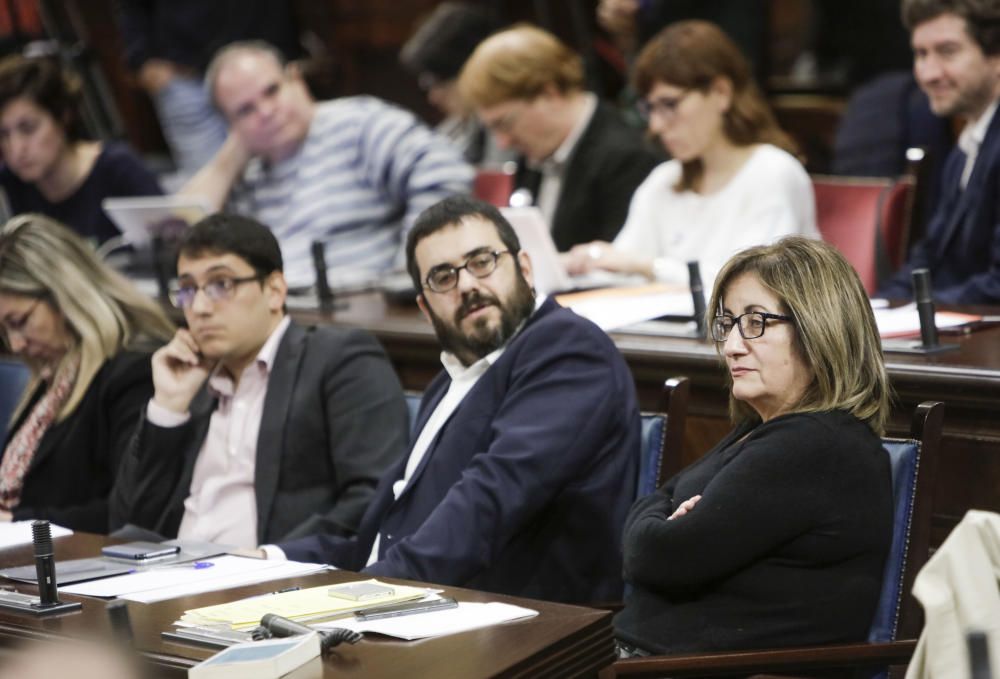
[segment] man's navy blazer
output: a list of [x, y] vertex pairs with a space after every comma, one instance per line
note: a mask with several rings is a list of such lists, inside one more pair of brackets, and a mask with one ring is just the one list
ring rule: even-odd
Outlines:
[[[398, 500], [393, 499], [392, 484], [404, 475], [405, 458], [382, 478], [355, 539], [321, 535], [281, 544], [289, 558], [326, 562], [357, 571], [365, 566], [377, 534], [381, 533], [378, 561], [364, 571], [379, 576], [398, 577], [557, 601], [578, 602], [615, 599], [622, 595], [621, 548], [623, 522], [635, 493], [640, 437], [640, 422], [633, 379], [619, 351], [601, 329], [551, 300], [546, 300], [469, 392], [436, 437]], [[448, 389], [451, 379], [442, 372], [424, 393], [414, 432], [420, 431]]]
[[994, 114], [980, 148], [966, 189], [961, 191], [960, 180], [967, 156], [956, 146], [946, 161], [938, 206], [928, 225], [926, 237], [915, 246], [908, 261], [895, 276], [880, 289], [876, 296], [891, 298], [909, 298], [913, 296], [911, 275], [915, 268], [930, 268], [935, 301], [956, 304], [992, 304], [1000, 302], [1000, 181], [1000, 115]]

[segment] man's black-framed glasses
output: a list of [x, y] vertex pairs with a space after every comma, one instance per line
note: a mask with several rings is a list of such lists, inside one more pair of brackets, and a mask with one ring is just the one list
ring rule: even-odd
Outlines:
[[711, 327], [712, 339], [717, 342], [726, 342], [734, 327], [738, 328], [738, 331], [742, 338], [747, 340], [761, 337], [764, 333], [768, 320], [793, 322], [794, 318], [790, 316], [756, 311], [742, 314], [738, 316], [725, 315], [721, 314], [714, 317]]
[[430, 271], [425, 279], [426, 287], [434, 292], [441, 293], [448, 292], [457, 286], [461, 270], [466, 270], [476, 278], [485, 278], [496, 270], [500, 256], [510, 254], [510, 250], [500, 250], [482, 252], [472, 255], [461, 265], [456, 267], [449, 265], [441, 265], [434, 268]]
[[267, 276], [259, 273], [252, 276], [242, 277], [235, 277], [223, 276], [212, 278], [202, 285], [198, 285], [192, 282], [183, 282], [172, 288], [169, 292], [169, 297], [172, 304], [179, 309], [187, 309], [191, 307], [199, 290], [203, 291], [212, 302], [218, 302], [230, 299], [233, 295], [237, 286], [247, 282], [263, 280]]

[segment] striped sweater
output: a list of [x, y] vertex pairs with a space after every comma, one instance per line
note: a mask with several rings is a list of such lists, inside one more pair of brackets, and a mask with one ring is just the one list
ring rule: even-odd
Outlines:
[[447, 140], [433, 133], [410, 113], [370, 96], [357, 96], [318, 103], [305, 143], [295, 155], [273, 166], [255, 158], [231, 193], [227, 209], [251, 215], [271, 228], [281, 244], [287, 281], [294, 286], [310, 284], [315, 280], [310, 250], [312, 241], [324, 241], [331, 281], [349, 280], [361, 275], [384, 271], [402, 263], [401, 249], [406, 233], [422, 210], [450, 195], [469, 192], [474, 172]]

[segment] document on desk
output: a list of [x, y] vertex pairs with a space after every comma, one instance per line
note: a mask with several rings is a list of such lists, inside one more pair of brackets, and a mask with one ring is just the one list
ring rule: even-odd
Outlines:
[[411, 640], [455, 634], [484, 627], [538, 616], [538, 611], [498, 602], [480, 603], [460, 602], [457, 608], [445, 609], [429, 612], [368, 621], [360, 621], [356, 619], [336, 620], [312, 625], [315, 629], [344, 628], [360, 632], [376, 633], [406, 640]]
[[193, 562], [149, 567], [129, 574], [61, 587], [62, 592], [80, 595], [106, 598], [115, 597], [145, 603], [155, 602], [187, 595], [230, 588], [258, 582], [299, 576], [324, 570], [327, 566], [286, 561], [273, 561], [228, 555]]
[[[884, 339], [920, 336], [920, 323], [916, 305], [912, 303], [904, 306], [893, 308], [872, 308], [880, 335]], [[935, 325], [940, 329], [951, 328], [982, 320], [982, 316], [945, 311], [936, 311], [935, 316]]]
[[[0, 549], [14, 547], [28, 544], [32, 544], [32, 532], [31, 521], [12, 522], [0, 523]], [[50, 523], [52, 539], [70, 535], [74, 534], [72, 530]]]
[[558, 295], [556, 299], [561, 305], [569, 307], [578, 314], [590, 320], [606, 331], [664, 316], [693, 316], [693, 301], [688, 288], [657, 283], [635, 287], [610, 288]]
[[[392, 594], [375, 600], [351, 600], [330, 596], [331, 584], [301, 590], [247, 598], [233, 602], [186, 611], [177, 625], [182, 626], [203, 626], [225, 624], [235, 629], [257, 625], [264, 614], [273, 613], [295, 620], [327, 618], [341, 614], [349, 614], [355, 610], [419, 599], [427, 595], [427, 589], [391, 584]], [[377, 580], [366, 580], [367, 583], [380, 584]]]

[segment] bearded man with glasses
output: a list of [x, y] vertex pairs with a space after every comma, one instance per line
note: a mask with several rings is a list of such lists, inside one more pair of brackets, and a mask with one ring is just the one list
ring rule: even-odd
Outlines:
[[189, 229], [180, 246], [172, 302], [183, 311], [188, 325], [152, 358], [154, 390], [120, 471], [123, 479], [112, 501], [112, 529], [126, 523], [161, 535], [253, 548], [259, 544], [323, 531], [337, 535], [353, 535], [381, 474], [403, 454], [408, 436], [408, 415], [400, 384], [381, 347], [367, 331], [329, 327], [308, 329], [292, 322], [285, 312], [286, 288], [279, 245], [269, 228], [245, 216], [215, 214]]
[[635, 490], [641, 424], [632, 377], [620, 353], [602, 329], [548, 299], [537, 299], [532, 288], [532, 265], [510, 225], [492, 205], [456, 196], [429, 208], [419, 217], [406, 243], [408, 268], [418, 292], [417, 302], [441, 340], [444, 371], [431, 382], [422, 399], [410, 453], [385, 475], [354, 539], [327, 534], [277, 545], [292, 559], [329, 563], [381, 577], [398, 577], [555, 601], [582, 602], [619, 598], [622, 592], [620, 544], [625, 513]]

